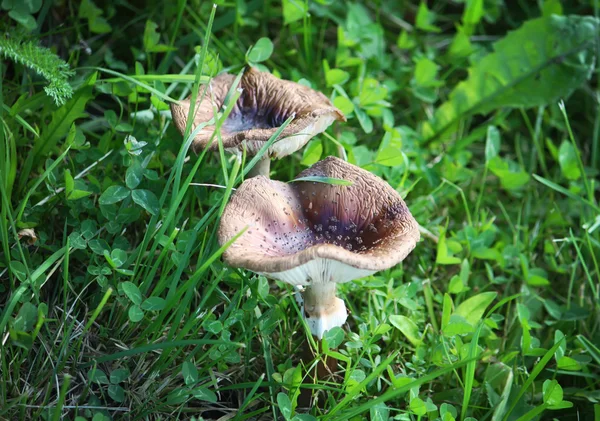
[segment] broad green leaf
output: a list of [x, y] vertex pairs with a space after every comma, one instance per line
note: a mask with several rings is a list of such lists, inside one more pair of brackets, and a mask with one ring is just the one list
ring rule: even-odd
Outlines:
[[134, 189], [138, 187], [144, 175], [144, 170], [138, 161], [134, 160], [131, 166], [127, 168], [126, 174], [125, 178], [127, 187], [130, 189]]
[[128, 314], [129, 318], [132, 322], [136, 323], [142, 320], [144, 315], [143, 310], [142, 312], [141, 308], [136, 305], [134, 305], [129, 308]]
[[441, 32], [440, 28], [434, 25], [436, 17], [434, 12], [430, 11], [425, 1], [421, 1], [417, 14], [416, 19], [416, 26], [420, 29], [429, 32]]
[[499, 155], [500, 149], [500, 132], [496, 126], [490, 125], [487, 129], [486, 141], [485, 150], [485, 160], [487, 165], [493, 158]]
[[159, 297], [150, 297], [142, 302], [141, 307], [143, 310], [148, 311], [158, 311], [162, 310], [165, 306], [166, 302], [163, 298]]
[[418, 346], [422, 342], [420, 333], [418, 327], [415, 322], [407, 317], [400, 315], [392, 315], [389, 319], [390, 323], [395, 327], [400, 330], [413, 345]]
[[438, 86], [440, 82], [437, 80], [438, 66], [435, 62], [425, 57], [421, 57], [423, 58], [418, 59], [415, 66], [413, 82], [417, 85], [425, 87]]
[[370, 417], [369, 418], [370, 421], [388, 421], [389, 419], [390, 411], [386, 404], [381, 402], [372, 406], [369, 412]]
[[437, 249], [436, 262], [438, 264], [446, 265], [453, 264], [460, 264], [462, 260], [457, 257], [450, 255], [446, 241], [445, 233], [440, 233], [439, 240], [437, 245]]
[[560, 0], [543, 0], [542, 9], [542, 15], [545, 17], [549, 16], [553, 14], [558, 15], [562, 15], [563, 13], [563, 9]]
[[469, 25], [473, 26], [479, 23], [484, 14], [484, 0], [467, 0], [465, 5], [465, 9], [463, 15], [463, 22], [465, 25]]
[[37, 307], [33, 304], [29, 302], [25, 302], [21, 307], [15, 318], [13, 322], [13, 328], [18, 331], [27, 332], [31, 331], [34, 327], [38, 318], [38, 311]]
[[108, 205], [120, 202], [126, 198], [131, 194], [130, 190], [123, 186], [114, 185], [116, 186], [111, 186], [106, 189], [99, 199], [99, 203], [102, 205]]
[[339, 347], [343, 341], [345, 336], [344, 331], [339, 327], [335, 327], [325, 332], [324, 337], [327, 341], [328, 345], [330, 349], [334, 349]]
[[16, 276], [19, 281], [24, 282], [27, 278], [27, 269], [25, 265], [21, 262], [16, 260], [14, 260], [10, 262], [9, 267], [14, 276]]
[[197, 399], [208, 402], [215, 403], [218, 401], [216, 394], [211, 390], [205, 387], [199, 387], [191, 390], [192, 395]]
[[496, 175], [500, 180], [502, 187], [508, 190], [516, 190], [521, 188], [529, 182], [530, 176], [514, 163], [501, 159], [498, 155], [489, 161], [488, 163], [490, 171]]
[[581, 172], [579, 167], [578, 162], [577, 152], [572, 144], [568, 141], [563, 141], [560, 146], [559, 151], [559, 162], [562, 173], [567, 179], [572, 180], [578, 180], [581, 176]]
[[154, 193], [148, 190], [142, 189], [132, 190], [132, 197], [133, 201], [139, 205], [151, 214], [156, 216], [160, 211], [160, 204], [158, 199]]
[[109, 33], [112, 29], [106, 20], [101, 15], [103, 14], [103, 10], [97, 7], [92, 0], [82, 0], [79, 6], [79, 17], [87, 18], [88, 22], [88, 27], [91, 32], [96, 33]]
[[198, 369], [194, 364], [189, 361], [185, 361], [182, 366], [182, 374], [186, 385], [192, 385], [198, 382]]
[[397, 44], [398, 48], [403, 49], [410, 49], [414, 48], [417, 44], [415, 37], [411, 34], [410, 34], [405, 30], [403, 30], [400, 34], [397, 40]]
[[594, 41], [597, 28], [597, 19], [590, 16], [559, 16], [553, 15], [528, 21], [521, 27], [494, 44], [494, 51], [476, 62], [469, 70], [468, 78], [458, 84], [450, 94], [449, 99], [436, 110], [433, 120], [423, 128], [431, 140], [452, 127], [462, 118], [471, 114], [485, 114], [502, 107], [534, 107], [554, 103], [558, 100], [567, 98], [578, 87], [589, 78], [593, 70], [595, 58]]
[[121, 386], [114, 384], [112, 384], [108, 386], [108, 395], [116, 402], [122, 402], [125, 400], [125, 396], [123, 388]]
[[281, 412], [283, 416], [286, 420], [290, 420], [292, 413], [292, 404], [290, 399], [286, 393], [280, 392], [277, 396], [277, 400], [278, 408]]
[[114, 263], [116, 267], [120, 267], [126, 262], [127, 258], [127, 253], [123, 250], [116, 248], [110, 254], [112, 262]]
[[320, 139], [312, 139], [304, 149], [303, 156], [301, 161], [301, 165], [310, 166], [314, 164], [320, 160], [323, 151], [323, 147], [322, 143]]
[[250, 50], [247, 54], [247, 60], [252, 63], [257, 63], [265, 61], [270, 57], [273, 52], [274, 47], [272, 42], [269, 38], [263, 37], [258, 40], [254, 46], [252, 46]]
[[378, 150], [375, 161], [379, 164], [391, 167], [396, 167], [407, 163], [406, 157], [402, 152], [402, 133], [396, 127], [386, 132], [382, 140]]
[[573, 371], [578, 371], [582, 369], [581, 364], [576, 360], [572, 358], [567, 356], [563, 356], [558, 360], [557, 364], [557, 368], [562, 370]]
[[121, 284], [123, 289], [123, 291], [128, 298], [136, 305], [140, 305], [142, 301], [142, 295], [138, 287], [134, 284], [132, 282], [126, 281]]
[[469, 323], [467, 322], [465, 318], [459, 315], [455, 314], [451, 315], [447, 324], [443, 329], [444, 336], [451, 337], [458, 335], [464, 335], [472, 333], [474, 331], [474, 327]]
[[158, 25], [154, 22], [147, 19], [143, 36], [143, 40], [144, 48], [146, 52], [163, 52], [176, 50], [176, 48], [160, 43], [160, 35], [157, 31]]
[[338, 96], [334, 98], [333, 102], [334, 106], [338, 108], [345, 116], [349, 115], [354, 111], [355, 107], [353, 102], [347, 98], [343, 96]]
[[543, 384], [543, 401], [550, 406], [557, 405], [563, 401], [563, 391], [561, 387], [556, 380], [546, 380]]
[[417, 397], [416, 397], [412, 399], [411, 398], [409, 408], [410, 406], [410, 410], [420, 417], [426, 415], [427, 411], [425, 402], [421, 399]]
[[464, 317], [467, 322], [474, 326], [481, 320], [487, 307], [493, 302], [497, 295], [497, 292], [484, 292], [469, 298], [460, 304], [456, 309], [455, 314]]
[[303, 19], [307, 15], [308, 11], [308, 3], [303, 0], [283, 0], [282, 2], [284, 25], [287, 25], [293, 22]]
[[116, 369], [110, 372], [110, 383], [114, 384], [118, 384], [125, 381], [130, 376], [130, 372], [127, 368], [124, 368], [120, 369]]
[[449, 48], [448, 52], [448, 56], [453, 59], [457, 59], [469, 56], [474, 50], [470, 40], [469, 34], [466, 28], [460, 28], [460, 26]]
[[71, 174], [70, 170], [66, 169], [64, 174], [65, 180], [65, 191], [67, 196], [67, 198], [72, 191], [73, 191], [74, 187], [74, 180]]
[[355, 114], [363, 130], [366, 134], [370, 134], [373, 130], [373, 123], [371, 119], [360, 107], [356, 106], [354, 108]]
[[106, 374], [101, 370], [97, 368], [96, 369], [92, 369], [87, 373], [88, 378], [91, 382], [95, 382], [101, 384], [110, 384], [109, 380]]
[[334, 85], [341, 85], [348, 81], [350, 77], [349, 73], [343, 70], [335, 68], [336, 69], [331, 69], [326, 71], [326, 82], [328, 87], [332, 87]]

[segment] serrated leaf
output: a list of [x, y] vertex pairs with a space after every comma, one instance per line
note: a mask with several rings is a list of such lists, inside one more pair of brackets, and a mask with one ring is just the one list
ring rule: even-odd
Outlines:
[[441, 134], [467, 115], [476, 114], [485, 114], [502, 107], [535, 107], [554, 103], [560, 99], [565, 99], [591, 75], [594, 67], [595, 57], [594, 42], [598, 20], [590, 16], [559, 16], [553, 15], [528, 21], [521, 27], [494, 44], [494, 51], [476, 62], [468, 71], [469, 77], [464, 81], [459, 83], [450, 94], [449, 99], [436, 110], [430, 127], [426, 129], [430, 134], [430, 139]]
[[88, 101], [94, 97], [93, 92], [93, 86], [85, 85], [74, 93], [72, 97], [62, 106], [52, 113], [52, 119], [49, 125], [41, 131], [42, 135], [35, 143], [32, 154], [33, 166], [37, 164], [38, 160], [45, 156], [56, 147], [59, 141], [67, 135], [75, 120], [86, 116], [85, 109]]

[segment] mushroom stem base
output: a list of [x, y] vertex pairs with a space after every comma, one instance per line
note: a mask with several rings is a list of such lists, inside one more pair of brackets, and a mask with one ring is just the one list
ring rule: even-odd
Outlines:
[[247, 178], [251, 178], [257, 176], [262, 175], [270, 179], [270, 158], [267, 156], [261, 159], [261, 160], [257, 162], [255, 166], [251, 168], [247, 175]]
[[341, 327], [345, 322], [347, 318], [347, 311], [344, 301], [336, 297], [336, 283], [331, 282], [327, 283], [315, 283], [306, 287], [300, 297], [297, 293], [296, 297], [299, 302], [303, 314], [312, 334], [318, 339], [322, 339], [325, 332], [335, 327]]

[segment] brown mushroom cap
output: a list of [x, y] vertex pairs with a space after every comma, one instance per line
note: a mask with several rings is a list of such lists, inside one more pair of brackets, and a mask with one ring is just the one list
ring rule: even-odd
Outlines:
[[[267, 72], [261, 72], [251, 67], [243, 74], [240, 83], [241, 95], [228, 117], [221, 126], [221, 136], [224, 148], [229, 151], [238, 154], [242, 152], [244, 145], [250, 155], [254, 155], [291, 115], [296, 117], [281, 133], [278, 140], [269, 148], [268, 155], [274, 157], [282, 157], [290, 154], [301, 148], [315, 135], [324, 131], [335, 120], [346, 121], [345, 117], [341, 111], [334, 107], [329, 99], [321, 93], [303, 85], [290, 81], [279, 79]], [[204, 84], [200, 86], [192, 130], [202, 123], [210, 121], [213, 117], [213, 109], [220, 110], [224, 104], [225, 98], [235, 79], [234, 75], [222, 74], [210, 80], [208, 90]], [[189, 97], [178, 104], [172, 102], [171, 109], [174, 123], [180, 132], [184, 134], [191, 103]], [[202, 129], [195, 137], [192, 146], [196, 152], [207, 147], [215, 150], [218, 146], [217, 138], [212, 136], [216, 126], [210, 125]]]
[[404, 259], [414, 248], [420, 237], [417, 223], [399, 194], [385, 181], [369, 172], [335, 157], [328, 157], [301, 173], [299, 177], [315, 176], [339, 178], [353, 182], [351, 186], [336, 185], [309, 181], [301, 181], [288, 184], [268, 179], [261, 176], [246, 180], [232, 196], [223, 213], [218, 235], [220, 244], [226, 243], [247, 226], [250, 227], [223, 254], [224, 260], [231, 266], [244, 268], [297, 285], [305, 285], [314, 282], [346, 282], [392, 267]]

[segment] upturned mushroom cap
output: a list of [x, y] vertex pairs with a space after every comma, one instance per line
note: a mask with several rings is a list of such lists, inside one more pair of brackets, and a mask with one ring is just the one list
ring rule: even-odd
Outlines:
[[302, 181], [286, 184], [260, 176], [245, 180], [232, 196], [223, 213], [218, 234], [220, 244], [224, 244], [245, 228], [250, 227], [223, 254], [224, 259], [230, 266], [243, 268], [296, 285], [309, 285], [326, 282], [347, 282], [392, 267], [404, 259], [414, 248], [420, 237], [417, 223], [399, 194], [386, 182], [369, 172], [335, 157], [329, 157], [299, 174], [299, 178], [310, 176], [331, 177], [352, 181], [351, 186]]
[[[268, 156], [280, 158], [286, 156], [300, 149], [314, 136], [324, 131], [336, 120], [346, 121], [344, 114], [332, 105], [331, 101], [323, 94], [303, 85], [290, 81], [279, 79], [267, 72], [261, 72], [251, 67], [242, 76], [239, 86], [243, 92], [228, 117], [221, 126], [221, 136], [225, 150], [240, 155], [245, 145], [248, 154], [255, 155], [261, 148], [290, 116], [296, 117], [281, 133], [278, 140], [269, 148]], [[210, 121], [213, 117], [213, 109], [221, 110], [227, 94], [235, 79], [234, 75], [222, 74], [210, 80], [208, 90], [204, 84], [200, 86], [192, 130], [202, 123]], [[202, 129], [195, 137], [192, 146], [196, 152], [207, 147], [215, 150], [218, 146], [218, 140], [213, 135], [216, 126], [210, 125]], [[171, 108], [174, 124], [180, 132], [184, 134], [191, 103], [189, 97], [178, 104], [172, 103]]]

